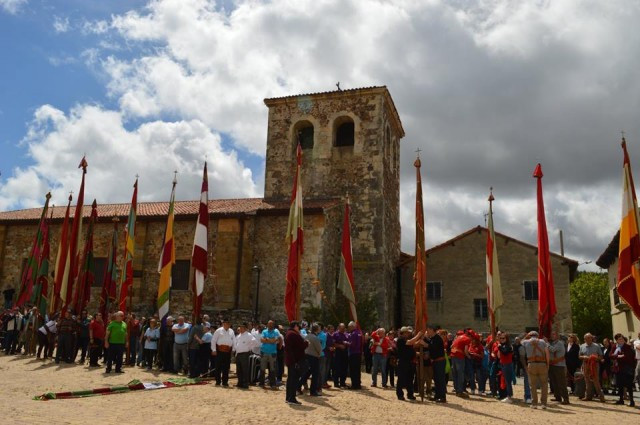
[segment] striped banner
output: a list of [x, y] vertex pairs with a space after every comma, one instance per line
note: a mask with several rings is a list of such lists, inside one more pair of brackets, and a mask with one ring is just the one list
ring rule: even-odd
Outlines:
[[299, 319], [300, 309], [300, 293], [301, 289], [300, 274], [300, 264], [303, 252], [303, 216], [302, 193], [301, 171], [302, 165], [302, 150], [299, 142], [297, 148], [297, 163], [290, 206], [290, 211], [286, 238], [286, 242], [289, 247], [286, 278], [285, 301], [285, 309], [289, 321], [293, 321]]
[[193, 316], [194, 320], [200, 316], [201, 310], [204, 287], [204, 283], [207, 276], [207, 260], [209, 213], [208, 208], [208, 182], [207, 163], [205, 162], [204, 167], [198, 218], [195, 233], [191, 264], [194, 269], [193, 290], [194, 299]]
[[173, 235], [174, 212], [175, 194], [175, 188], [177, 184], [177, 178], [174, 177], [171, 194], [164, 240], [163, 246], [159, 263], [159, 269], [160, 277], [158, 291], [157, 304], [160, 318], [163, 319], [169, 312], [169, 307], [170, 293], [172, 274], [172, 267], [175, 262], [175, 245]]
[[123, 270], [121, 276], [120, 294], [119, 301], [119, 310], [125, 312], [127, 311], [127, 298], [133, 284], [133, 262], [135, 251], [135, 235], [137, 212], [137, 203], [138, 179], [136, 178], [134, 185], [134, 189], [132, 197], [127, 224], [125, 236], [125, 245]]
[[347, 196], [343, 225], [341, 252], [341, 258], [340, 271], [338, 283], [338, 288], [344, 295], [348, 299], [351, 317], [354, 322], [358, 323], [356, 308], [355, 286], [354, 279], [353, 268], [352, 249], [350, 231], [350, 209], [349, 200]]

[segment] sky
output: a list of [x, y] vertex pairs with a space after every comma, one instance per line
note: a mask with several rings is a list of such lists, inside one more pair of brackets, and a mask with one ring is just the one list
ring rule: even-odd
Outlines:
[[[77, 191], [80, 173], [77, 167], [84, 153], [89, 163], [86, 199], [97, 198], [99, 203], [129, 202], [135, 174], [140, 176], [140, 200], [168, 200], [174, 170], [179, 171], [177, 199], [197, 199], [203, 158], [209, 160], [210, 198], [255, 197], [263, 193], [267, 113], [263, 98], [334, 89], [339, 80], [342, 89], [386, 84], [394, 100], [407, 135], [401, 142], [401, 199], [402, 249], [413, 252], [415, 186], [413, 162], [416, 149], [421, 148], [427, 246], [433, 246], [484, 222], [489, 188], [494, 187], [494, 222], [498, 232], [535, 244], [537, 227], [534, 167], [542, 163], [545, 202], [551, 250], [559, 251], [558, 231], [563, 229], [566, 255], [583, 263], [595, 261], [617, 231], [620, 219], [622, 164], [621, 131], [625, 131], [632, 163], [640, 164], [640, 79], [636, 78], [640, 63], [640, 3], [621, 0], [546, 1], [498, 0], [271, 0], [111, 0], [107, 2], [79, 0], [0, 0], [0, 211], [41, 206], [46, 192], [52, 190], [54, 204], [63, 205], [69, 191]], [[581, 265], [581, 269], [598, 269], [593, 263]]]

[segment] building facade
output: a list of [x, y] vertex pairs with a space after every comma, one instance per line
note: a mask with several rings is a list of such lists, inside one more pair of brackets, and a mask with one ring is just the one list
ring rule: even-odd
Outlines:
[[[213, 200], [209, 202], [210, 220], [209, 247], [211, 274], [205, 284], [203, 310], [212, 313], [220, 311], [250, 313], [257, 308], [260, 318], [284, 319], [284, 291], [288, 247], [285, 241], [293, 176], [295, 171], [295, 151], [299, 141], [303, 149], [304, 253], [302, 264], [302, 308], [321, 305], [321, 293], [330, 298], [334, 297], [340, 262], [340, 236], [344, 204], [347, 194], [351, 203], [353, 259], [357, 298], [373, 295], [381, 323], [391, 323], [395, 314], [396, 269], [400, 259], [399, 187], [399, 143], [405, 132], [387, 87], [366, 88], [266, 99], [265, 103], [269, 110], [265, 175], [264, 199]], [[132, 310], [147, 314], [157, 310], [155, 304], [159, 277], [157, 267], [163, 240], [168, 203], [139, 203], [134, 266]], [[22, 267], [31, 247], [41, 209], [0, 212], [0, 292], [19, 288]], [[177, 262], [174, 267], [170, 309], [173, 313], [188, 313], [191, 309], [191, 274], [190, 260], [199, 201], [176, 202], [174, 232]], [[96, 283], [89, 308], [96, 309], [113, 227], [112, 218], [117, 217], [123, 231], [128, 213], [128, 204], [109, 204], [98, 207], [99, 220], [95, 230]], [[51, 247], [55, 257], [64, 208], [57, 207], [53, 210]], [[119, 252], [123, 250], [124, 239], [121, 234]], [[84, 216], [89, 217], [90, 207], [84, 207]]]
[[617, 289], [618, 263], [619, 231], [595, 263], [600, 267], [607, 270], [608, 274], [610, 301], [610, 306], [612, 321], [613, 334], [621, 333], [631, 340], [637, 338], [638, 332], [640, 332], [640, 321], [633, 313], [630, 308], [618, 294]]
[[[429, 322], [453, 331], [467, 327], [483, 332], [489, 332], [486, 284], [486, 251], [487, 229], [479, 226], [426, 251], [428, 317]], [[538, 302], [537, 283], [537, 247], [496, 232], [496, 236], [502, 292], [504, 303], [501, 309], [501, 322], [499, 328], [513, 334], [519, 334], [529, 330], [538, 330], [537, 313]], [[572, 332], [569, 286], [576, 274], [578, 262], [552, 253], [551, 259], [555, 288], [555, 294], [558, 313], [555, 318], [555, 327], [562, 332]], [[401, 269], [402, 277], [400, 323], [409, 324], [414, 322], [413, 296], [413, 257], [407, 257]]]

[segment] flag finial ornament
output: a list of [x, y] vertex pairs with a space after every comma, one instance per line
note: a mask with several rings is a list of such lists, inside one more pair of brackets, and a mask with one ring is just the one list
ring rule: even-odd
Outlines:
[[533, 177], [538, 178], [542, 178], [543, 176], [542, 168], [540, 163], [538, 163], [534, 171]]
[[84, 155], [78, 167], [83, 169], [83, 173], [86, 173], [86, 169], [88, 166], [88, 162], [87, 164], [86, 158]]
[[490, 194], [488, 200], [490, 203], [495, 200], [495, 199], [493, 195], [493, 187], [490, 187]]

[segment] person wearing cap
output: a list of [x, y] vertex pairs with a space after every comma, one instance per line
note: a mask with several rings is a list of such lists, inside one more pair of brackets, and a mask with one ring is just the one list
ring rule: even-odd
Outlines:
[[247, 331], [247, 323], [242, 323], [239, 327], [239, 334], [235, 337], [234, 346], [234, 350], [236, 354], [236, 370], [238, 379], [237, 388], [247, 389], [249, 388], [250, 378], [249, 357], [256, 342], [255, 338], [251, 333]]
[[530, 331], [522, 342], [525, 352], [527, 360], [527, 372], [528, 372], [532, 401], [531, 407], [535, 409], [538, 408], [538, 386], [541, 390], [541, 408], [546, 410], [548, 393], [548, 372], [550, 355], [547, 343], [539, 338], [539, 334], [535, 331]]
[[407, 392], [407, 398], [415, 401], [413, 384], [415, 371], [415, 366], [414, 362], [416, 354], [413, 346], [422, 339], [423, 333], [419, 332], [411, 339], [412, 329], [406, 326], [401, 328], [399, 334], [397, 342], [397, 352], [398, 360], [397, 371], [398, 379], [396, 387], [396, 393], [398, 400], [405, 401], [404, 392], [405, 388]]
[[349, 334], [348, 335], [348, 365], [351, 384], [350, 389], [355, 390], [361, 390], [361, 371], [362, 349], [362, 333], [354, 321], [350, 321], [348, 325]]
[[549, 344], [550, 362], [549, 371], [549, 378], [554, 395], [556, 401], [560, 402], [565, 405], [569, 405], [569, 397], [567, 387], [567, 381], [566, 377], [567, 373], [565, 357], [565, 353], [566, 351], [564, 343], [559, 337], [557, 331], [551, 331], [551, 341]]
[[440, 403], [446, 403], [446, 364], [444, 340], [437, 332], [438, 329], [431, 325], [427, 325], [427, 332], [425, 340], [426, 345], [432, 364], [433, 371], [434, 391], [434, 397], [430, 400]]
[[230, 323], [228, 319], [223, 319], [222, 324], [214, 333], [211, 342], [211, 355], [216, 357], [216, 362], [215, 375], [216, 386], [222, 385], [226, 387], [228, 386], [228, 377], [230, 365], [231, 352], [235, 344], [235, 335], [232, 329], [230, 329]]

